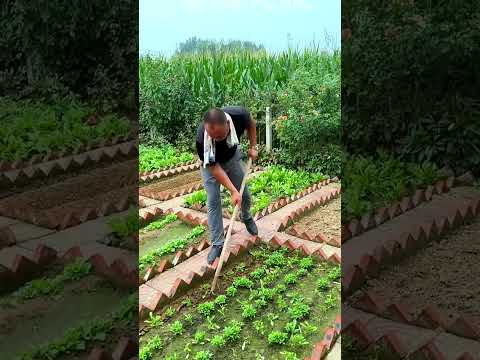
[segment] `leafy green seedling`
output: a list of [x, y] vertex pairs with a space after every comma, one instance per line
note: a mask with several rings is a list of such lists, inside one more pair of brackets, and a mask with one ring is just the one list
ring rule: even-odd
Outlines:
[[291, 273], [284, 276], [284, 282], [288, 285], [294, 284], [296, 283], [298, 279], [296, 274]]
[[300, 302], [298, 302], [293, 304], [289, 306], [288, 312], [289, 316], [293, 319], [299, 320], [304, 318], [309, 315], [310, 311], [310, 306], [307, 304]]
[[213, 346], [217, 348], [221, 348], [224, 347], [226, 342], [223, 336], [221, 335], [214, 335], [210, 342], [212, 345]]
[[256, 308], [251, 304], [245, 303], [244, 305], [243, 303], [241, 307], [242, 311], [242, 317], [245, 319], [252, 319], [256, 316], [257, 312]]
[[298, 333], [300, 330], [297, 320], [294, 320], [287, 323], [284, 328], [285, 332], [292, 334]]
[[227, 288], [226, 292], [227, 296], [232, 297], [234, 297], [235, 296], [237, 292], [237, 288], [235, 286], [231, 286]]
[[193, 325], [194, 321], [193, 316], [192, 314], [186, 314], [184, 317], [184, 322], [190, 325]]
[[179, 335], [183, 334], [183, 324], [178, 320], [171, 324], [170, 327], [170, 331], [175, 335]]
[[214, 301], [215, 305], [225, 305], [227, 302], [227, 297], [224, 295], [219, 295], [219, 297], [218, 295]]
[[266, 273], [266, 269], [263, 267], [261, 267], [251, 272], [250, 275], [252, 278], [258, 280], [262, 278]]
[[253, 287], [253, 281], [245, 277], [238, 277], [234, 280], [233, 285], [234, 286], [238, 288], [239, 287], [247, 288], [249, 289]]
[[197, 307], [199, 313], [204, 316], [207, 317], [211, 315], [215, 309], [215, 303], [212, 301], [208, 302], [205, 302], [201, 304], [200, 303]]
[[299, 261], [299, 266], [301, 269], [310, 270], [316, 265], [311, 257], [305, 257]]
[[162, 319], [161, 321], [161, 316], [150, 312], [149, 315], [149, 319], [144, 321], [149, 325], [149, 326], [154, 328], [155, 327], [161, 326], [163, 323]]
[[200, 330], [196, 332], [194, 336], [194, 341], [193, 339], [194, 344], [204, 344], [205, 342], [206, 336], [206, 332], [204, 331], [200, 331]]
[[198, 352], [195, 354], [195, 360], [209, 360], [213, 359], [213, 354], [209, 351], [207, 350], [203, 350]]
[[271, 345], [283, 345], [286, 343], [288, 339], [288, 335], [286, 333], [278, 331], [272, 331], [268, 336], [268, 343]]
[[308, 345], [309, 343], [306, 339], [302, 334], [292, 334], [290, 337], [289, 341], [289, 345], [293, 347], [293, 348], [302, 347]]
[[255, 330], [258, 334], [263, 335], [265, 334], [265, 325], [263, 321], [261, 320], [257, 320], [253, 322], [253, 325]]
[[243, 323], [240, 322], [235, 320], [231, 320], [233, 321], [230, 321], [229, 325], [224, 327], [223, 333], [223, 337], [224, 337], [226, 341], [231, 342], [238, 340], [240, 338], [240, 334], [243, 326]]
[[164, 314], [166, 318], [170, 318], [174, 316], [176, 313], [175, 309], [173, 307], [169, 307], [165, 310]]
[[323, 277], [319, 279], [317, 283], [317, 288], [322, 291], [326, 291], [329, 289], [330, 285], [330, 281], [328, 278], [324, 277]]
[[157, 335], [155, 335], [155, 336], [151, 338], [145, 346], [140, 349], [139, 355], [139, 359], [142, 360], [148, 360], [152, 359], [155, 353], [159, 351], [162, 347], [162, 343], [161, 338]]

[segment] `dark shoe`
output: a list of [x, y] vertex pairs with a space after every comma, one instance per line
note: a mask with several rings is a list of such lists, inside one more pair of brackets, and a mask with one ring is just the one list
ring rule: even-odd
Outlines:
[[254, 220], [252, 219], [254, 218], [250, 218], [250, 219], [244, 221], [244, 223], [248, 232], [252, 235], [258, 235], [258, 229]]
[[223, 245], [213, 245], [207, 257], [207, 263], [210, 265], [212, 265], [216, 258], [219, 257], [220, 257], [223, 247]]

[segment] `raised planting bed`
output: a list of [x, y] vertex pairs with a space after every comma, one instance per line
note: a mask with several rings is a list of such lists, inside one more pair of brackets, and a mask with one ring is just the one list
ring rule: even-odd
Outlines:
[[122, 163], [114, 164], [108, 167], [97, 169], [87, 174], [72, 178], [52, 185], [29, 191], [0, 200], [0, 214], [52, 229], [60, 229], [78, 224], [97, 217], [125, 210], [131, 205], [138, 203], [137, 186], [137, 175], [135, 171], [137, 165], [136, 160], [130, 160]]
[[190, 193], [200, 189], [203, 187], [201, 175], [199, 170], [189, 171], [178, 175], [169, 177], [161, 178], [155, 182], [139, 188], [139, 195], [162, 201], [178, 196]]
[[90, 150], [80, 149], [74, 154], [66, 155], [58, 154], [59, 157], [52, 159], [53, 155], [31, 159], [27, 162], [16, 162], [16, 168], [0, 172], [0, 186], [4, 186], [16, 192], [20, 189], [23, 191], [30, 188], [35, 188], [64, 180], [65, 178], [76, 176], [90, 172], [95, 169], [108, 166], [113, 162], [119, 162], [134, 158], [138, 153], [138, 144], [136, 140], [129, 141], [125, 141], [127, 136], [110, 140], [115, 144], [97, 148]]
[[139, 237], [138, 234], [140, 223], [138, 215], [138, 208], [130, 208], [128, 215], [118, 218], [113, 218], [108, 222], [108, 226], [111, 232], [98, 242], [100, 242], [108, 246], [116, 247], [137, 252], [138, 248]]
[[84, 260], [78, 259], [66, 265], [57, 264], [50, 267], [42, 277], [29, 282], [12, 292], [3, 294], [0, 300], [0, 344], [3, 359], [74, 359], [87, 358], [94, 348], [100, 346], [111, 351], [115, 350], [119, 338], [124, 337], [135, 339], [138, 329], [133, 320], [137, 310], [137, 293], [130, 290], [117, 288], [102, 277], [97, 276], [93, 266]]
[[[366, 293], [381, 303], [379, 307], [393, 305], [397, 305], [406, 310], [406, 316], [410, 319], [416, 319], [422, 316], [423, 310], [435, 308], [440, 315], [437, 321], [448, 329], [450, 324], [459, 316], [463, 316], [467, 322], [480, 329], [480, 302], [474, 300], [479, 298], [479, 288], [472, 285], [472, 279], [480, 279], [480, 270], [478, 264], [480, 249], [480, 216], [477, 216], [471, 224], [465, 225], [450, 233], [411, 256], [407, 257], [397, 264], [384, 270], [375, 278], [366, 281], [361, 290], [353, 294], [350, 300], [353, 304], [363, 299]], [[476, 338], [480, 340], [480, 331]], [[380, 307], [377, 312], [383, 312]]]
[[[140, 277], [143, 279], [148, 271], [148, 278], [149, 278], [169, 267], [173, 266], [208, 246], [208, 235], [205, 226], [201, 225], [193, 226], [187, 223], [182, 222], [175, 213], [170, 213], [151, 222], [140, 230], [139, 237], [139, 263]], [[198, 247], [197, 251], [191, 250]]]
[[159, 147], [140, 145], [139, 150], [139, 170], [141, 175], [147, 175], [156, 172], [177, 167], [181, 165], [192, 164], [197, 160], [193, 153], [180, 151], [169, 145]]
[[61, 100], [54, 103], [44, 103], [25, 100], [20, 101], [7, 98], [0, 98], [0, 117], [5, 125], [0, 130], [0, 169], [4, 170], [21, 167], [24, 161], [30, 160], [34, 162], [41, 161], [46, 156], [53, 158], [74, 152], [86, 147], [106, 146], [105, 140], [121, 136], [128, 135], [131, 130], [132, 126], [128, 119], [114, 114], [107, 114], [103, 115], [96, 113], [94, 109], [72, 100]]
[[[252, 198], [251, 214], [258, 219], [284, 206], [288, 203], [297, 199], [317, 189], [321, 186], [326, 185], [330, 180], [323, 176], [318, 174], [312, 174], [301, 171], [288, 170], [280, 167], [272, 166], [249, 180], [248, 185]], [[206, 212], [207, 210], [207, 195], [205, 190], [201, 190], [186, 197], [183, 206]], [[222, 192], [222, 202], [224, 209], [224, 217], [230, 218], [233, 212], [233, 208], [228, 190], [224, 189]]]
[[265, 245], [251, 249], [248, 255], [226, 264], [215, 295], [210, 292], [210, 282], [188, 290], [155, 313], [151, 313], [140, 327], [140, 360], [157, 359], [302, 359], [311, 355], [315, 345], [323, 347], [324, 333], [328, 332], [329, 346], [333, 342], [335, 330], [331, 329], [339, 320], [338, 315], [340, 308], [340, 267], [284, 248], [275, 250]]
[[[334, 197], [324, 203], [314, 207], [312, 207], [294, 220], [292, 225], [287, 228], [285, 232], [291, 235], [307, 240], [319, 242], [332, 243], [332, 245], [340, 246], [341, 228], [341, 205], [340, 192], [336, 192]], [[340, 189], [339, 185], [335, 183], [331, 183], [323, 188], [323, 190]]]
[[[343, 187], [342, 206], [342, 223], [347, 224], [354, 220], [360, 221], [367, 215], [374, 214], [395, 202], [401, 202], [405, 197], [414, 195], [416, 190], [423, 189], [435, 184], [439, 180], [448, 176], [445, 172], [440, 171], [434, 166], [430, 164], [421, 164], [405, 163], [382, 153], [377, 159], [365, 158], [360, 156], [352, 157], [346, 162], [342, 182]], [[362, 226], [369, 226], [367, 221]]]

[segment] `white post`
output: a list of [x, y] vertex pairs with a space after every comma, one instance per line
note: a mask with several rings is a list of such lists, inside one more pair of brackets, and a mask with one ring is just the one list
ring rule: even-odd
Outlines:
[[271, 116], [270, 107], [266, 107], [266, 151], [269, 152], [271, 151], [272, 147], [272, 131]]

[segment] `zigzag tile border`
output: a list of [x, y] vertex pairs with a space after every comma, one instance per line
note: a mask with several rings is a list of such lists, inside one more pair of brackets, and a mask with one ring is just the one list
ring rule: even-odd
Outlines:
[[449, 216], [438, 216], [432, 220], [415, 227], [408, 232], [403, 233], [401, 237], [397, 240], [392, 240], [377, 247], [371, 255], [367, 253], [362, 256], [359, 264], [355, 264], [349, 267], [343, 272], [342, 285], [345, 294], [348, 295], [359, 288], [364, 282], [367, 277], [376, 277], [379, 271], [380, 266], [388, 264], [401, 259], [402, 257], [414, 253], [417, 249], [421, 248], [427, 243], [436, 240], [448, 232], [461, 226], [464, 222], [469, 221], [480, 214], [480, 199], [465, 202], [451, 210]]
[[[175, 191], [175, 189], [158, 192], [153, 190], [141, 189], [141, 195], [146, 197], [160, 201], [165, 201], [181, 196], [189, 194], [204, 188], [202, 180], [201, 180], [196, 183], [180, 191]], [[264, 169], [261, 167], [254, 167], [252, 174], [253, 174]], [[179, 173], [173, 173], [169, 176], [176, 175], [187, 172], [187, 170]], [[156, 177], [158, 178], [152, 179], [152, 181], [160, 178], [162, 177]], [[193, 166], [192, 164], [188, 166]], [[170, 171], [174, 171], [174, 169]], [[194, 209], [198, 210], [197, 208]]]
[[12, 288], [17, 287], [30, 280], [37, 274], [42, 272], [53, 263], [58, 260], [58, 255], [56, 250], [47, 246], [41, 244], [36, 247], [32, 258], [21, 254], [16, 254], [11, 265], [7, 267], [0, 265], [0, 290], [6, 290]]
[[344, 308], [343, 315], [343, 319], [347, 319], [348, 323], [343, 325], [341, 334], [356, 341], [361, 350], [367, 349], [367, 353], [374, 345], [380, 345], [384, 346], [398, 359], [433, 360], [460, 360], [477, 359], [480, 352], [480, 342], [473, 340], [459, 338], [455, 335], [449, 334], [436, 329], [436, 331], [380, 318], [375, 315], [366, 313], [359, 310], [348, 308]]
[[139, 347], [138, 342], [128, 337], [122, 337], [117, 343], [114, 349], [111, 353], [107, 351], [101, 347], [95, 347], [90, 353], [87, 360], [127, 360], [138, 359], [138, 353]]
[[195, 170], [200, 169], [200, 164], [197, 160], [193, 160], [182, 164], [178, 164], [162, 169], [155, 170], [148, 172], [142, 172], [139, 174], [140, 178], [140, 182], [148, 182], [171, 176], [176, 175]]
[[268, 243], [274, 247], [286, 247], [293, 251], [294, 250], [300, 250], [304, 255], [317, 257], [322, 260], [336, 264], [341, 264], [341, 256], [335, 253], [329, 256], [325, 253], [321, 247], [315, 250], [312, 250], [300, 242], [296, 243], [288, 239], [281, 239], [278, 235], [273, 235], [273, 236]]
[[[332, 182], [336, 182], [339, 180], [336, 178], [332, 179], [327, 179], [313, 185], [287, 198], [282, 198], [277, 200], [269, 205], [268, 207], [261, 211], [254, 214], [253, 216], [254, 220], [258, 220], [278, 210], [295, 201], [308, 195], [326, 185]], [[201, 206], [197, 205], [192, 206], [192, 209], [206, 213], [208, 210], [206, 206]], [[228, 212], [224, 211], [223, 214], [225, 218], [229, 219], [231, 216]]]
[[176, 266], [191, 257], [195, 255], [204, 250], [210, 246], [210, 241], [204, 240], [196, 245], [192, 245], [185, 250], [181, 250], [177, 251], [172, 259], [166, 259], [162, 260], [158, 266], [152, 267], [147, 267], [144, 277], [140, 279], [140, 284], [143, 284], [148, 281], [152, 279], [156, 276]]
[[325, 358], [333, 347], [335, 342], [339, 335], [341, 330], [341, 316], [342, 315], [338, 314], [334, 323], [332, 327], [330, 327], [325, 330], [323, 339], [319, 342], [315, 344], [311, 355], [304, 360], [320, 360]]
[[341, 247], [340, 239], [336, 238], [328, 239], [321, 231], [313, 235], [309, 230], [302, 232], [295, 227], [295, 221], [306, 215], [309, 212], [321, 206], [325, 205], [340, 195], [341, 191], [340, 187], [337, 189], [332, 189], [320, 199], [313, 200], [306, 204], [294, 210], [287, 215], [283, 217], [279, 231], [284, 231], [288, 234], [307, 240], [321, 243], [325, 243], [337, 247]]
[[[159, 306], [167, 303], [176, 297], [179, 293], [183, 291], [214, 274], [215, 270], [218, 265], [219, 259], [217, 258], [215, 262], [210, 266], [204, 266], [197, 270], [186, 273], [181, 276], [177, 277], [167, 293], [162, 292], [149, 285], [149, 281], [139, 287], [139, 296], [140, 300], [139, 307], [139, 315], [140, 319], [144, 319], [149, 314], [147, 313], [156, 311]], [[247, 238], [240, 244], [235, 245], [225, 256], [224, 264], [227, 264], [230, 258], [237, 257], [242, 254], [243, 254], [261, 240], [257, 237], [251, 239]], [[168, 271], [158, 275], [161, 276], [168, 273]]]
[[433, 195], [445, 193], [455, 186], [460, 186], [464, 185], [471, 186], [475, 179], [470, 171], [458, 177], [449, 177], [446, 179], [440, 180], [424, 189], [417, 189], [412, 195], [404, 197], [401, 201], [397, 201], [389, 206], [383, 207], [376, 210], [372, 213], [365, 214], [359, 218], [353, 219], [347, 223], [342, 225], [342, 235], [341, 242], [344, 243], [353, 237], [379, 226], [381, 224], [417, 207], [422, 203], [431, 200]]
[[125, 286], [134, 287], [138, 286], [138, 277], [136, 267], [129, 267], [125, 261], [119, 258], [114, 259], [109, 265], [105, 256], [99, 253], [94, 252], [90, 254], [86, 253], [78, 246], [72, 248], [66, 251], [61, 258], [56, 250], [43, 244], [39, 244], [31, 257], [20, 254], [15, 255], [12, 263], [10, 267], [5, 267], [0, 265], [0, 278], [1, 290], [13, 288], [17, 287], [31, 280], [34, 276], [43, 272], [56, 261], [62, 261], [67, 262], [79, 258], [84, 258], [93, 265], [94, 274], [108, 278], [118, 284]]
[[79, 258], [83, 258], [91, 264], [94, 270], [94, 273], [101, 276], [109, 279], [119, 285], [129, 287], [138, 287], [138, 275], [137, 266], [129, 266], [122, 258], [115, 258], [110, 264], [106, 256], [95, 251], [95, 249], [87, 251], [78, 245], [67, 250], [62, 257], [62, 260], [67, 262]]
[[170, 191], [170, 190], [158, 192], [151, 190], [143, 189], [141, 190], [142, 196], [161, 201], [165, 201], [181, 196], [189, 194], [202, 189], [204, 184], [200, 181], [194, 185], [192, 185], [180, 191]]
[[[0, 215], [8, 216], [50, 229], [62, 230], [85, 222], [91, 220], [118, 212], [121, 212], [128, 209], [131, 204], [135, 204], [138, 200], [128, 194], [123, 196], [118, 200], [105, 201], [100, 205], [92, 208], [86, 208], [81, 211], [75, 210], [66, 211], [59, 217], [57, 206], [43, 211], [45, 217], [39, 219], [36, 214], [41, 211], [28, 207], [24, 207], [0, 206]], [[81, 199], [70, 204], [85, 201]], [[64, 206], [68, 204], [64, 204], [58, 207]]]
[[118, 157], [133, 155], [138, 152], [138, 143], [135, 141], [128, 142], [101, 148], [74, 155], [67, 156], [17, 169], [10, 170], [0, 173], [0, 185], [6, 186], [14, 184], [23, 184], [36, 179], [46, 178], [77, 169], [89, 164], [93, 164], [102, 162], [106, 160], [112, 160]]
[[402, 303], [389, 301], [385, 298], [373, 292], [363, 292], [359, 298], [351, 304], [352, 307], [393, 321], [424, 328], [434, 330], [441, 328], [444, 331], [458, 336], [475, 340], [480, 340], [480, 327], [467, 317], [461, 315], [450, 321], [447, 315], [443, 313], [437, 306], [433, 305], [427, 307], [421, 310], [420, 314], [415, 317], [411, 315], [415, 312], [407, 305]]

